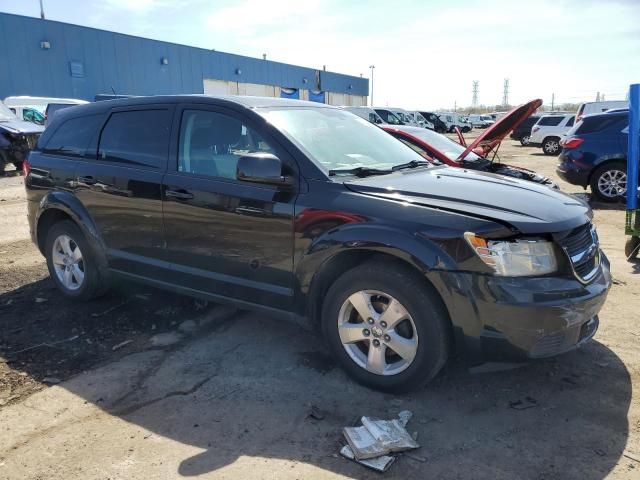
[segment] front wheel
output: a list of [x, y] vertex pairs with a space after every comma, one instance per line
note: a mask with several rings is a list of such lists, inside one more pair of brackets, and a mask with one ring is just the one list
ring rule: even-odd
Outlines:
[[542, 149], [545, 155], [558, 155], [560, 151], [560, 146], [558, 138], [546, 138], [543, 142]]
[[626, 165], [622, 162], [611, 162], [597, 168], [591, 177], [590, 186], [593, 194], [600, 200], [606, 202], [615, 202], [621, 200], [626, 195], [627, 185]]
[[530, 142], [530, 136], [528, 135], [524, 135], [520, 140], [521, 145], [524, 146], [528, 146]]
[[54, 224], [49, 231], [46, 238], [45, 254], [50, 275], [60, 292], [69, 299], [88, 300], [98, 296], [106, 290], [107, 283], [100, 273], [96, 259], [91, 248], [77, 225], [71, 221], [67, 220]]
[[370, 262], [357, 267], [343, 274], [330, 288], [323, 304], [322, 317], [323, 334], [332, 352], [346, 371], [357, 381], [369, 387], [385, 391], [405, 391], [419, 388], [435, 376], [446, 362], [448, 351], [448, 319], [439, 297], [433, 288], [411, 270], [383, 262]]

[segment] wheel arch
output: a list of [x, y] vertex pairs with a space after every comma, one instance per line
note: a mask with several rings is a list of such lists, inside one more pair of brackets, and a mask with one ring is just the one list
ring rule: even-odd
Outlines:
[[590, 184], [596, 171], [603, 166], [609, 163], [617, 162], [621, 162], [626, 164], [627, 160], [626, 156], [617, 154], [613, 155], [604, 156], [600, 157], [594, 162], [593, 167], [589, 173], [587, 184]]
[[97, 227], [90, 214], [78, 199], [69, 192], [53, 191], [48, 194], [41, 200], [40, 205], [39, 213], [34, 224], [35, 232], [34, 238], [36, 239], [38, 248], [43, 255], [46, 255], [45, 248], [47, 233], [54, 224], [64, 220], [70, 220], [81, 230], [90, 247], [96, 255], [100, 268], [106, 268], [107, 264], [106, 255], [106, 249], [104, 243]]

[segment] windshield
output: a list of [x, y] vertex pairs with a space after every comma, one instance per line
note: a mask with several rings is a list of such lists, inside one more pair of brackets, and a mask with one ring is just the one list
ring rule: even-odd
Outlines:
[[412, 150], [379, 128], [364, 119], [340, 110], [328, 108], [297, 108], [289, 108], [264, 110], [260, 112], [266, 119], [280, 130], [293, 142], [305, 152], [307, 156], [327, 173], [331, 170], [353, 169], [359, 167], [387, 170], [396, 165], [422, 159]]
[[[441, 152], [448, 158], [455, 161], [466, 149], [466, 148], [445, 136], [426, 129], [422, 130], [411, 130], [410, 134], [420, 139]], [[482, 159], [483, 158], [472, 152], [469, 152], [464, 159], [465, 162], [474, 162]]]
[[16, 116], [4, 103], [0, 102], [0, 121], [8, 121], [17, 120]]
[[417, 121], [420, 122], [426, 123], [427, 121], [427, 120], [424, 116], [417, 112], [413, 115], [415, 115]]

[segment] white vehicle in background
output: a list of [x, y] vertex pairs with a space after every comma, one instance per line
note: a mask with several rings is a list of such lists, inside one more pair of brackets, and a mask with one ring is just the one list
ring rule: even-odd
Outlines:
[[435, 128], [434, 124], [425, 118], [420, 112], [416, 111], [408, 111], [407, 113], [412, 116], [412, 117], [417, 124], [422, 127], [432, 130], [436, 129]]
[[392, 125], [405, 125], [405, 123], [402, 119], [389, 109], [385, 107], [372, 107], [377, 114], [382, 118], [385, 123]]
[[532, 128], [528, 146], [533, 147], [541, 147], [543, 151], [546, 155], [557, 155], [561, 152], [560, 141], [562, 138], [571, 128], [574, 124], [576, 116], [575, 114], [551, 114], [541, 116], [539, 120], [534, 124]]
[[447, 132], [452, 133], [454, 132], [456, 126], [464, 133], [471, 131], [472, 127], [467, 118], [463, 116], [453, 112], [445, 112], [440, 114], [439, 113], [439, 118], [444, 122], [446, 126]]
[[[47, 97], [21, 96], [11, 96], [4, 99], [5, 105], [11, 109], [21, 119], [29, 121], [34, 121], [24, 117], [26, 115], [32, 114], [37, 119], [34, 123], [47, 125], [47, 115], [52, 115], [57, 110], [63, 108], [63, 106], [69, 106], [90, 103], [84, 100], [67, 98]], [[40, 118], [33, 112], [40, 112]]]
[[362, 106], [358, 107], [348, 106], [341, 106], [341, 108], [354, 114], [372, 123], [377, 124], [384, 124], [386, 123], [383, 119], [373, 108]]
[[494, 124], [496, 122], [488, 115], [484, 115], [472, 114], [468, 116], [468, 120], [474, 128], [486, 128]]
[[587, 102], [580, 104], [576, 116], [576, 122], [580, 121], [583, 116], [595, 113], [602, 113], [611, 109], [628, 108], [630, 102], [622, 100], [624, 101], [609, 101]]
[[[419, 127], [424, 126], [419, 123], [409, 111], [400, 108], [394, 107], [374, 107], [375, 111], [384, 119], [386, 119], [385, 115], [391, 113], [400, 120], [402, 125], [417, 126]], [[388, 123], [393, 124], [391, 121], [385, 121]], [[426, 120], [423, 118], [424, 122]]]

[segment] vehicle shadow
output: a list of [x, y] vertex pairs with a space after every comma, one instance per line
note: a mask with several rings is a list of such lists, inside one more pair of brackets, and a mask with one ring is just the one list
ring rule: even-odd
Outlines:
[[[354, 478], [380, 478], [378, 474], [336, 455], [343, 441], [341, 431], [364, 414], [389, 419], [405, 408], [415, 413], [408, 427], [423, 447], [412, 457], [401, 457], [384, 478], [549, 478], [602, 479], [619, 462], [630, 434], [627, 417], [632, 389], [629, 372], [618, 355], [596, 340], [570, 354], [507, 371], [471, 375], [461, 362], [452, 361], [432, 383], [420, 391], [398, 397], [370, 390], [353, 383], [328, 357], [315, 330], [308, 331], [290, 323], [249, 312], [200, 324], [198, 333], [164, 349], [150, 348], [143, 336], [114, 353], [111, 344], [137, 332], [163, 331], [177, 328], [168, 320], [160, 326], [154, 309], [164, 309], [180, 299], [150, 290], [150, 300], [141, 300], [122, 286], [120, 294], [85, 304], [75, 304], [49, 294], [47, 302], [33, 304], [33, 295], [48, 291], [47, 279], [0, 296], [0, 306], [12, 299], [13, 308], [2, 311], [2, 354], [15, 369], [37, 377], [48, 371], [46, 363], [56, 349], [88, 364], [97, 359], [101, 366], [73, 377], [58, 387], [126, 422], [117, 428], [99, 430], [101, 442], [123, 443], [125, 425], [141, 427], [157, 438], [140, 450], [139, 466], [156, 462], [174, 465], [176, 475], [193, 476], [219, 471], [221, 475], [246, 477], [248, 472], [235, 470], [240, 459], [256, 467], [262, 476], [285, 477], [283, 471], [263, 471], [265, 458], [286, 461], [285, 467], [299, 463]], [[46, 349], [49, 354], [17, 355], [11, 332], [24, 327], [38, 339], [64, 337], [59, 324], [69, 317], [77, 318], [63, 328], [76, 328], [84, 342], [69, 341]], [[92, 448], [85, 440], [57, 442], [54, 429], [48, 432], [47, 457], [34, 460], [43, 464], [70, 450]], [[108, 328], [126, 332], [94, 353], [86, 339], [100, 342], [92, 333], [114, 321]], [[209, 314], [188, 309], [193, 300], [187, 300], [173, 319], [198, 318]], [[199, 447], [203, 452], [183, 455], [178, 447], [168, 447], [161, 442]], [[111, 448], [103, 459], [105, 469], [121, 460]], [[35, 310], [33, 326], [24, 326], [25, 310]], [[122, 304], [97, 318], [90, 315]], [[312, 405], [321, 415], [308, 416]], [[83, 428], [96, 428], [95, 421]]]

